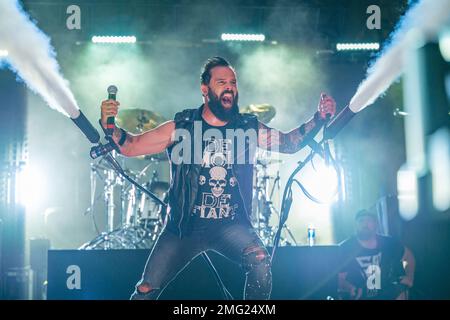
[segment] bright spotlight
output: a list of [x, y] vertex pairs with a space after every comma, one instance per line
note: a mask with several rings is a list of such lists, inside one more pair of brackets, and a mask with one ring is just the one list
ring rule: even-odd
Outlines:
[[319, 168], [316, 168], [316, 172], [317, 176], [315, 181], [319, 183], [320, 187], [318, 185], [317, 191], [314, 195], [318, 197], [319, 200], [325, 200], [331, 201], [335, 199], [337, 189], [338, 185], [338, 179], [336, 170], [332, 167], [327, 166], [323, 165], [320, 165]]
[[397, 173], [397, 187], [399, 207], [400, 214], [404, 220], [409, 221], [413, 219], [417, 215], [418, 211], [418, 186], [417, 175], [415, 171], [403, 165]]
[[19, 202], [26, 207], [26, 209], [31, 211], [39, 207], [42, 203], [46, 190], [46, 180], [43, 175], [41, 171], [35, 168], [28, 165], [19, 173], [18, 190], [19, 198]]
[[135, 36], [93, 36], [91, 40], [92, 40], [93, 43], [102, 43], [117, 44], [132, 43], [136, 43], [137, 40]]
[[291, 210], [291, 215], [288, 222], [289, 227], [292, 228], [296, 238], [299, 243], [310, 245], [323, 244], [333, 244], [332, 211], [333, 204], [339, 199], [338, 187], [339, 177], [334, 167], [327, 166], [322, 158], [316, 156], [313, 162], [307, 163], [303, 169], [296, 178], [303, 186], [310, 196], [318, 200], [317, 203], [310, 198], [300, 189], [298, 185], [294, 184], [293, 189], [295, 199], [294, 199]]
[[224, 41], [252, 41], [261, 42], [265, 41], [265, 35], [263, 34], [239, 34], [223, 33], [221, 36], [221, 40]]
[[450, 208], [450, 134], [450, 130], [447, 128], [442, 128], [433, 134], [430, 140], [429, 154], [430, 162], [430, 168], [432, 175], [432, 187], [434, 208], [442, 212], [444, 212]]
[[378, 43], [337, 43], [336, 46], [337, 51], [362, 51], [379, 50], [380, 48], [380, 44]]
[[450, 62], [450, 31], [447, 31], [442, 34], [439, 40], [439, 45], [441, 53], [445, 60]]
[[8, 51], [6, 50], [0, 49], [0, 58], [3, 58], [8, 56]]
[[338, 181], [338, 176], [336, 171], [333, 166], [327, 166], [322, 159], [317, 159], [319, 160], [314, 160], [314, 166], [307, 166], [301, 180], [305, 182], [304, 184], [309, 193], [323, 203], [331, 203], [337, 199]]

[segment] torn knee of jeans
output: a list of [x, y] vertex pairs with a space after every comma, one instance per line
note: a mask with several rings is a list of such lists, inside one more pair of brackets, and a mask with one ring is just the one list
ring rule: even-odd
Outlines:
[[255, 256], [256, 260], [261, 261], [265, 259], [268, 255], [266, 249], [258, 245], [253, 245], [246, 248], [245, 248], [243, 252], [244, 256], [252, 255], [253, 254]]
[[253, 245], [244, 249], [243, 253], [244, 265], [245, 267], [250, 268], [254, 267], [255, 265], [259, 265], [264, 264], [268, 267], [270, 268], [270, 261], [268, 253], [265, 248], [258, 245]]
[[145, 282], [142, 282], [136, 286], [137, 292], [141, 294], [146, 294], [155, 289], [151, 287], [149, 283]]

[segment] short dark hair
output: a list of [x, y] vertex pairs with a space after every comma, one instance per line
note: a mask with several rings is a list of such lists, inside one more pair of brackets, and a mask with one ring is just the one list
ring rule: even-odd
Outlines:
[[374, 212], [364, 209], [362, 209], [357, 212], [355, 216], [355, 220], [357, 220], [362, 217], [364, 216], [368, 216], [374, 218], [372, 219], [377, 220], [377, 216]]
[[214, 57], [209, 58], [202, 67], [200, 79], [202, 84], [208, 85], [211, 79], [211, 72], [210, 72], [214, 67], [221, 66], [233, 68], [227, 60], [223, 58], [218, 56], [214, 56]]

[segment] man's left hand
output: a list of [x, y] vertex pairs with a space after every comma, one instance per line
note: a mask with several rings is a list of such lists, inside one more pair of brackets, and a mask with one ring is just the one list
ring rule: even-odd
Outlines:
[[330, 96], [328, 96], [324, 93], [322, 93], [320, 99], [318, 107], [318, 110], [320, 114], [320, 116], [323, 120], [327, 119], [328, 114], [330, 118], [333, 117], [336, 112], [336, 103], [334, 99]]

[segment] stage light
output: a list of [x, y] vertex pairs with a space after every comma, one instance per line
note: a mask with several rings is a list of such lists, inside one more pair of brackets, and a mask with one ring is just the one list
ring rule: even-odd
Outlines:
[[432, 194], [434, 208], [439, 211], [444, 212], [450, 208], [450, 130], [444, 127], [440, 129], [431, 136], [429, 149], [430, 169], [432, 173], [432, 188], [433, 196]]
[[440, 38], [439, 40], [439, 44], [440, 50], [442, 55], [446, 61], [450, 62], [450, 30], [448, 31], [443, 33]]
[[221, 36], [221, 40], [224, 41], [250, 41], [261, 42], [265, 41], [265, 35], [263, 34], [239, 34], [223, 33]]
[[104, 43], [117, 44], [132, 43], [136, 43], [137, 40], [135, 36], [93, 36], [91, 40], [92, 40], [93, 43]]
[[380, 44], [378, 43], [337, 43], [336, 46], [337, 51], [368, 51], [373, 50], [375, 51], [380, 49]]
[[3, 58], [8, 56], [8, 51], [6, 50], [0, 49], [0, 58]]
[[309, 166], [305, 167], [305, 171], [300, 180], [304, 181], [304, 184], [307, 190], [316, 198], [320, 201], [325, 204], [329, 204], [337, 200], [338, 178], [337, 173], [334, 167], [326, 165], [323, 160], [316, 157], [314, 160], [314, 166]]
[[43, 204], [44, 197], [46, 190], [46, 179], [42, 176], [42, 171], [35, 168], [27, 164], [19, 174], [18, 188], [18, 192], [19, 196], [18, 199], [20, 204], [24, 205], [27, 211], [30, 212], [36, 210], [39, 206]]
[[417, 215], [418, 211], [418, 184], [416, 171], [403, 165], [397, 173], [397, 187], [399, 207], [400, 214], [404, 220], [409, 221], [413, 219]]
[[306, 164], [302, 172], [295, 178], [300, 181], [309, 194], [318, 200], [321, 203], [314, 202], [305, 195], [298, 185], [294, 185], [293, 190], [294, 199], [287, 224], [292, 231], [299, 244], [310, 245], [308, 238], [308, 231], [313, 225], [315, 236], [315, 245], [334, 244], [332, 208], [334, 204], [339, 198], [337, 191], [338, 187], [338, 176], [334, 168], [326, 165], [322, 158], [315, 156], [313, 163]]

